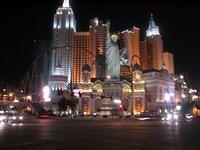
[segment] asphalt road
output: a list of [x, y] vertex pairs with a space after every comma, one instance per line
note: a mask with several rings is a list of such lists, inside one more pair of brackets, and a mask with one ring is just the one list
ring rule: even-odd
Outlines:
[[174, 123], [176, 122], [148, 121], [118, 120], [77, 120], [55, 119], [42, 120], [38, 119], [35, 119], [24, 123], [21, 125], [0, 125], [0, 150], [8, 149], [19, 150], [52, 150], [50, 149], [59, 150], [63, 149], [66, 150], [135, 150], [198, 150], [200, 147], [200, 121], [182, 122]]

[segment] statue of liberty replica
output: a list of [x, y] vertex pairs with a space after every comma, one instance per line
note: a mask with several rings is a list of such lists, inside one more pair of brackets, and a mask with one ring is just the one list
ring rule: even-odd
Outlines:
[[118, 46], [117, 43], [118, 38], [117, 35], [114, 35], [110, 36], [110, 23], [111, 22], [107, 21], [107, 29], [106, 50], [106, 56], [107, 72], [107, 79], [108, 77], [112, 80], [119, 80], [120, 78], [120, 51]]
[[117, 42], [118, 38], [117, 35], [110, 35], [110, 23], [108, 20], [106, 24], [107, 25], [106, 50], [105, 54], [106, 62], [106, 79], [104, 82], [103, 90], [104, 92], [105, 97], [107, 97], [107, 100], [104, 100], [108, 103], [111, 103], [110, 99], [111, 100], [114, 98], [121, 98], [122, 85], [120, 79], [120, 61], [121, 53], [122, 53], [119, 49]]

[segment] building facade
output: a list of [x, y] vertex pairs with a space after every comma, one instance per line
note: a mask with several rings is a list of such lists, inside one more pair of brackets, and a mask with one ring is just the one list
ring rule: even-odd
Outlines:
[[133, 67], [136, 63], [137, 64], [141, 65], [140, 48], [140, 29], [136, 27], [133, 27], [132, 29], [133, 35], [133, 39], [132, 37], [133, 43], [133, 48], [131, 56], [131, 64]]
[[130, 30], [128, 30], [122, 31], [122, 32], [118, 34], [119, 38], [119, 44], [121, 49], [125, 48], [125, 53], [124, 53], [122, 58], [121, 61], [121, 65], [135, 66], [133, 65], [138, 64], [140, 65], [140, 29], [136, 27], [134, 27]]
[[90, 33], [88, 32], [77, 32], [75, 33], [74, 42], [74, 49], [72, 55], [73, 53], [72, 60], [72, 82], [74, 83], [78, 83], [82, 82], [82, 68], [84, 64], [90, 64], [90, 59], [89, 55], [90, 47], [89, 48]]
[[153, 67], [153, 58], [152, 49], [152, 45], [145, 40], [145, 41], [140, 42], [141, 58], [141, 65], [143, 70], [145, 70], [152, 69]]
[[[69, 4], [69, 0], [64, 0], [63, 6], [58, 8], [54, 16], [52, 45], [50, 48], [51, 55], [50, 59], [49, 88], [54, 91], [53, 97], [51, 94], [52, 101], [56, 106], [59, 99], [64, 96], [68, 98], [75, 94], [79, 99], [79, 110], [85, 115], [92, 115], [96, 114], [105, 115], [134, 115], [138, 115], [147, 111], [156, 113], [158, 110], [174, 106], [175, 100], [175, 82], [172, 75], [174, 71], [173, 68], [173, 56], [168, 53], [163, 53], [163, 42], [157, 25], [156, 25], [152, 16], [150, 20], [148, 29], [146, 32], [146, 37], [144, 41], [140, 42], [140, 29], [135, 27], [129, 30], [119, 33], [120, 45], [119, 44], [120, 49], [125, 49], [125, 51], [120, 51], [122, 55], [121, 60], [121, 79], [116, 79], [106, 78], [106, 62], [105, 58], [106, 48], [107, 25], [97, 18], [91, 20], [88, 32], [76, 32], [76, 20], [72, 9]], [[72, 95], [65, 95], [68, 85], [70, 85], [70, 91]], [[57, 90], [60, 90], [65, 93], [61, 95], [57, 95]], [[163, 68], [163, 64], [165, 64], [169, 73]], [[72, 84], [76, 84], [78, 86], [71, 86]], [[58, 96], [55, 100], [52, 98]], [[54, 107], [54, 110], [59, 109]]]
[[121, 51], [125, 51], [122, 56], [120, 61], [121, 66], [126, 65], [130, 66], [131, 64], [133, 52], [133, 32], [129, 30], [126, 30], [122, 32], [118, 35], [120, 43], [120, 47]]
[[156, 71], [158, 70], [148, 70], [150, 71], [145, 71], [143, 74], [143, 78], [145, 82], [145, 86], [146, 90], [145, 94], [146, 94], [146, 109], [153, 112], [164, 111], [164, 109], [169, 109], [169, 110], [173, 108], [176, 102], [175, 99], [175, 83], [174, 79], [172, 75], [168, 74], [166, 70]]
[[92, 78], [104, 78], [105, 76], [105, 55], [106, 45], [106, 41], [107, 25], [103, 23], [104, 22], [98, 19], [99, 18], [95, 18], [91, 20], [89, 29], [90, 35], [90, 50], [89, 54], [90, 60], [90, 64], [92, 72], [91, 73]]

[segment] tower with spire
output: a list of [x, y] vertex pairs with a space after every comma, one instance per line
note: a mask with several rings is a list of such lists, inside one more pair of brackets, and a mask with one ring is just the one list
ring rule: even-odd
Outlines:
[[151, 69], [160, 70], [162, 69], [163, 59], [163, 43], [162, 38], [160, 34], [159, 28], [156, 24], [153, 17], [153, 14], [151, 14], [148, 28], [146, 32], [146, 36], [145, 40], [141, 42], [140, 47], [141, 45], [141, 65], [143, 70], [149, 70]]
[[69, 0], [64, 0], [63, 5], [63, 7], [68, 8], [70, 7], [69, 2]]
[[150, 14], [150, 19], [148, 28], [146, 32], [146, 36], [149, 37], [153, 36], [160, 35], [159, 28], [156, 24], [153, 17], [153, 14]]
[[52, 90], [56, 90], [60, 89], [65, 90], [67, 86], [67, 84], [71, 82], [72, 67], [71, 63], [72, 53], [74, 47], [73, 43], [74, 39], [74, 34], [76, 31], [76, 21], [73, 10], [69, 3], [69, 0], [64, 0], [62, 6], [57, 9], [55, 15], [54, 14], [53, 26], [51, 56], [50, 60], [51, 64], [50, 68], [49, 85], [51, 89]]
[[64, 0], [62, 5], [63, 6], [58, 8], [55, 15], [54, 16], [53, 29], [62, 29], [60, 28], [73, 29], [75, 33], [76, 31], [76, 21], [72, 7], [70, 5], [69, 0]]

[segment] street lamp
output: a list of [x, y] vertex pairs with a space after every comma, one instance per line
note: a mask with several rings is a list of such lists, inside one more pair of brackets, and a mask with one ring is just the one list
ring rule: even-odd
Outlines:
[[177, 105], [176, 108], [177, 111], [180, 111], [181, 110], [181, 106], [179, 105]]
[[31, 101], [32, 99], [32, 97], [30, 95], [26, 97], [26, 100]]
[[186, 96], [183, 92], [181, 95], [182, 98], [185, 98]]
[[12, 97], [13, 95], [13, 93], [10, 93], [9, 96]]
[[111, 76], [109, 75], [107, 75], [107, 79], [111, 79]]
[[169, 93], [165, 93], [164, 95], [165, 99], [166, 102], [170, 102], [170, 94]]
[[180, 79], [184, 79], [184, 76], [182, 75], [180, 75]]
[[48, 102], [52, 100], [49, 98], [50, 93], [50, 89], [49, 86], [45, 86], [43, 89], [43, 98], [45, 102]]

